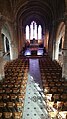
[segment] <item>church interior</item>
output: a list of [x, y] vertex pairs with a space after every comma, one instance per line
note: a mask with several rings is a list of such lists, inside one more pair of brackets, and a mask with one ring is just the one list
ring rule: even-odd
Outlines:
[[0, 119], [67, 119], [67, 0], [0, 0]]

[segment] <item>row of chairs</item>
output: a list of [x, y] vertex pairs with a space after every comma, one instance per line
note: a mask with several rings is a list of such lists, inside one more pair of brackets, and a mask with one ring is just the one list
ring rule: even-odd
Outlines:
[[[42, 81], [43, 88], [43, 92], [45, 96], [45, 98], [47, 105], [49, 108], [47, 109], [49, 113], [50, 118], [60, 119], [63, 119], [63, 114], [62, 116], [62, 114], [63, 113], [65, 114], [65, 117], [64, 119], [66, 119], [67, 115], [67, 82], [66, 80], [62, 78], [62, 70], [61, 66], [56, 62], [58, 61], [52, 61], [50, 57], [47, 55], [45, 55], [44, 58], [40, 58], [39, 62], [40, 66], [41, 77]], [[60, 112], [62, 111], [62, 112], [61, 114]], [[59, 114], [60, 116], [58, 116]], [[59, 118], [61, 117], [62, 117], [62, 118]], [[65, 113], [64, 112], [65, 111]]]
[[0, 112], [0, 119], [21, 119], [22, 117], [22, 112]]
[[17, 59], [13, 61], [9, 62], [8, 61], [4, 68], [5, 74], [5, 78], [1, 84], [0, 87], [0, 118], [3, 119], [21, 119], [23, 115], [24, 102], [25, 98], [26, 88], [28, 76], [29, 62], [27, 59], [23, 58], [24, 59]]

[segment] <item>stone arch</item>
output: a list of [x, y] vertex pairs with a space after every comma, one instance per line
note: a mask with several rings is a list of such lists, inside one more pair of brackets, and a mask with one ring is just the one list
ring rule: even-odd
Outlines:
[[11, 27], [9, 23], [8, 22], [4, 22], [3, 24], [2, 22], [1, 30], [1, 34], [5, 34], [3, 35], [8, 39], [10, 52], [10, 60], [14, 59], [13, 58], [12, 46], [13, 44], [12, 45], [13, 39], [13, 35]]
[[64, 46], [64, 42], [65, 30], [65, 26], [64, 22], [61, 22], [58, 27], [56, 34], [56, 38], [55, 51], [55, 60], [57, 60], [62, 66], [62, 61], [63, 63], [62, 58], [62, 50]]
[[[6, 37], [8, 39], [10, 51], [10, 60], [11, 58], [11, 38], [10, 31], [7, 24], [4, 24], [3, 26], [2, 24], [1, 33], [2, 34], [4, 35], [4, 39], [1, 40], [5, 40], [5, 46], [6, 44], [6, 40], [7, 42]], [[4, 45], [3, 43], [2, 45]]]

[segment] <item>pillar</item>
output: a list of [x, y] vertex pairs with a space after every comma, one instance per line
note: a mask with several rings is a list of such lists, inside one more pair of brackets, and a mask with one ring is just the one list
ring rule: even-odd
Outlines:
[[1, 33], [1, 28], [0, 31], [0, 57], [4, 56], [3, 55], [3, 46]]
[[58, 55], [59, 51], [59, 42], [58, 40], [55, 44], [56, 49], [55, 50], [55, 60], [58, 60], [58, 57], [59, 53]]
[[3, 79], [5, 75], [4, 74], [4, 65], [6, 62], [5, 60], [4, 62], [3, 55], [3, 45], [1, 33], [1, 25], [0, 27], [0, 80], [2, 80]]
[[55, 38], [56, 40], [55, 35], [56, 25], [56, 21], [53, 21], [52, 26], [51, 37], [49, 37], [48, 48], [48, 53], [49, 55], [52, 59], [53, 61], [55, 58]]
[[13, 60], [18, 58], [18, 44], [17, 31], [17, 27], [16, 29], [17, 25], [16, 27], [16, 22], [12, 23], [9, 23], [10, 27], [11, 37], [10, 35], [9, 41], [10, 53], [10, 59]]
[[4, 36], [4, 44], [5, 54], [7, 52], [6, 43], [6, 36]]
[[14, 41], [10, 43], [10, 59], [13, 60], [17, 58], [18, 58], [18, 48], [16, 46], [16, 42]]
[[65, 26], [65, 33], [64, 46], [62, 50], [63, 54], [63, 62], [62, 73], [62, 77], [65, 77], [66, 81], [67, 79], [67, 15], [64, 17], [66, 17]]

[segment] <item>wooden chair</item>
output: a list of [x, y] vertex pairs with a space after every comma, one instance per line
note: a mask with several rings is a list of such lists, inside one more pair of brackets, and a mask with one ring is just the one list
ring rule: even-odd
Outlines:
[[15, 94], [19, 93], [19, 89], [18, 88], [14, 88], [12, 89], [14, 94]]
[[0, 112], [4, 112], [2, 111], [7, 108], [4, 107], [6, 107], [6, 103], [2, 102], [0, 102]]
[[52, 98], [52, 94], [47, 94], [45, 95], [47, 100], [51, 101]]
[[13, 118], [16, 119], [21, 119], [22, 117], [22, 112], [13, 112]]
[[0, 112], [0, 119], [2, 119], [2, 112]]
[[61, 117], [61, 119], [67, 119], [67, 111], [60, 111], [59, 113]]
[[13, 94], [10, 95], [10, 100], [13, 101], [17, 101], [17, 95]]
[[15, 105], [18, 111], [22, 111], [23, 106], [23, 102], [16, 102]]
[[67, 81], [66, 81], [62, 83], [62, 86], [67, 86]]
[[54, 101], [55, 103], [55, 101], [59, 101], [60, 99], [60, 94], [54, 94], [52, 97]]
[[57, 110], [61, 111], [63, 107], [64, 102], [62, 101], [57, 101]]
[[44, 89], [44, 93], [47, 93], [45, 94], [50, 93], [51, 90], [50, 87], [45, 87]]
[[57, 93], [57, 89], [59, 88], [55, 87], [51, 87], [51, 90], [52, 94], [55, 93]]
[[7, 102], [6, 106], [9, 111], [11, 112], [16, 111], [15, 107], [15, 103], [13, 102]]
[[3, 115], [4, 113], [4, 118], [7, 119], [11, 119], [12, 117], [12, 112], [4, 112]]
[[60, 86], [62, 86], [62, 83], [61, 82], [57, 82], [55, 85], [59, 87]]
[[52, 87], [56, 85], [55, 84], [54, 82], [50, 82], [49, 85], [50, 86]]
[[61, 94], [61, 100], [63, 101], [67, 101], [67, 94]]
[[23, 102], [24, 98], [25, 98], [24, 94], [20, 95], [22, 94], [19, 94], [18, 97], [19, 102]]
[[0, 96], [0, 102], [2, 99], [2, 93]]
[[63, 107], [63, 111], [67, 111], [67, 100], [65, 103], [64, 101]]
[[15, 85], [12, 84], [8, 84], [8, 88], [11, 88]]
[[49, 112], [49, 115], [51, 119], [55, 119], [53, 118], [57, 119], [56, 118], [58, 112], [56, 111], [52, 112]]
[[5, 89], [1, 88], [0, 89], [0, 94], [4, 93], [5, 91]]
[[12, 93], [12, 89], [11, 88], [7, 88], [6, 87], [5, 92], [8, 94]]
[[4, 93], [2, 97], [3, 101], [4, 102], [5, 102], [9, 101], [9, 95], [5, 94]]
[[64, 91], [63, 87], [59, 87], [61, 88], [58, 88], [58, 91], [59, 93], [63, 93]]
[[7, 84], [6, 83], [1, 86], [4, 88], [8, 87], [7, 86]]

